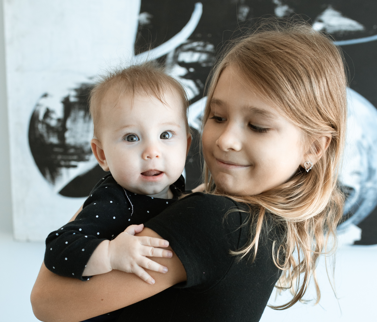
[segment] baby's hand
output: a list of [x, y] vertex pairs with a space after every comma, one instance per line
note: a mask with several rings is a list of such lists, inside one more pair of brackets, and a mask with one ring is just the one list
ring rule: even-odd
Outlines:
[[143, 224], [139, 225], [132, 225], [110, 242], [109, 250], [110, 262], [112, 269], [120, 270], [129, 273], [134, 273], [149, 284], [155, 284], [154, 280], [143, 268], [162, 273], [166, 273], [168, 269], [165, 267], [146, 257], [172, 257], [172, 252], [164, 249], [154, 247], [168, 247], [169, 245], [168, 241], [162, 239], [142, 236], [144, 237], [133, 236], [137, 233], [141, 232], [144, 228]]

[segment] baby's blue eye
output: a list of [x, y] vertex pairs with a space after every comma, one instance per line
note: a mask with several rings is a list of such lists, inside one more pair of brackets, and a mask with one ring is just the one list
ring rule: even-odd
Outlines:
[[124, 139], [129, 142], [135, 142], [140, 140], [138, 136], [134, 134], [129, 134], [125, 136]]
[[161, 132], [160, 139], [170, 139], [172, 137], [172, 133], [169, 131], [164, 131], [162, 134]]

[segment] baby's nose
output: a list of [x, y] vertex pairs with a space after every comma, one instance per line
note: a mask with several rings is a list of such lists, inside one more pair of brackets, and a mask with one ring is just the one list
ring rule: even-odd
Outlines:
[[143, 160], [147, 160], [156, 158], [160, 158], [161, 157], [160, 152], [155, 146], [151, 145], [151, 146], [146, 147], [144, 151], [143, 150], [142, 158]]

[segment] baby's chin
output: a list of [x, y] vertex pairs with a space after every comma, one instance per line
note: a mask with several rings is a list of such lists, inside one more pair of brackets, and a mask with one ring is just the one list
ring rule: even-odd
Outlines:
[[153, 196], [158, 197], [158, 195], [162, 194], [167, 193], [168, 189], [169, 189], [170, 185], [166, 185], [168, 186], [153, 186], [133, 187], [124, 187], [126, 190], [136, 194], [143, 195]]
[[157, 183], [158, 182], [150, 183], [142, 183], [144, 184], [133, 183], [133, 184], [124, 180], [120, 180], [114, 177], [115, 181], [122, 187], [129, 192], [141, 195], [151, 195], [158, 194], [164, 191], [165, 189], [169, 188], [170, 184], [167, 184], [166, 181]]

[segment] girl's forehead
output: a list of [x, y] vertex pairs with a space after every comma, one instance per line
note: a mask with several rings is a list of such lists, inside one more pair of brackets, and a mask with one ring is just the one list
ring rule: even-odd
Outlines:
[[224, 69], [219, 78], [215, 87], [211, 99], [210, 97], [209, 107], [213, 108], [218, 107], [240, 107], [245, 112], [252, 112], [270, 119], [279, 116], [284, 116], [278, 105], [267, 95], [261, 93], [261, 92], [251, 79], [249, 79], [235, 67], [229, 66]]
[[255, 96], [262, 98], [266, 101], [270, 101], [271, 105], [274, 105], [273, 101], [270, 99], [269, 95], [263, 94], [259, 87], [257, 85], [257, 80], [253, 79], [252, 75], [248, 75], [242, 71], [237, 65], [232, 64], [224, 68], [218, 78], [216, 84], [214, 88], [213, 94], [223, 94], [225, 97], [227, 91], [234, 91], [246, 93]]

